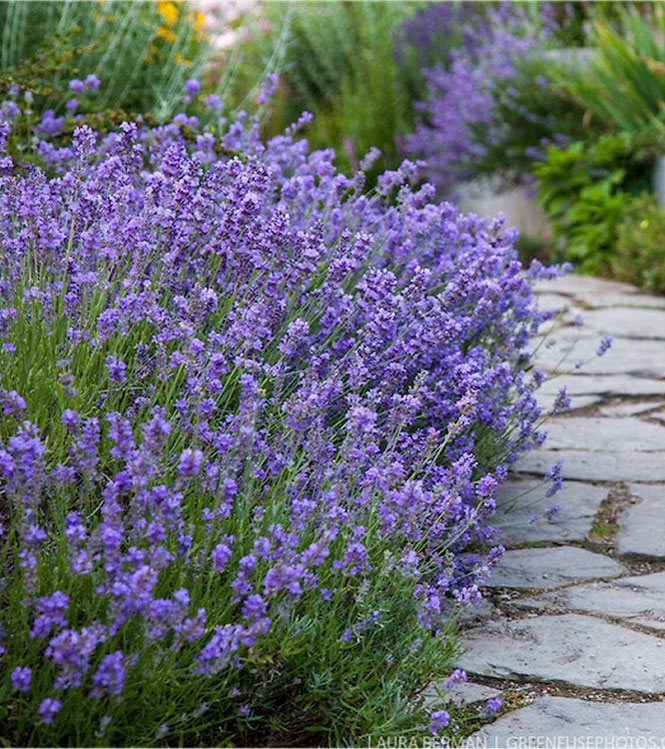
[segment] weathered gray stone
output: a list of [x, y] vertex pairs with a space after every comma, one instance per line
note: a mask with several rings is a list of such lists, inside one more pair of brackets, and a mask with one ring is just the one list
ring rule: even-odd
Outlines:
[[585, 395], [594, 394], [603, 395], [607, 397], [635, 396], [650, 396], [665, 395], [665, 380], [654, 379], [624, 375], [586, 375], [583, 369], [576, 373], [554, 377], [545, 381], [537, 393], [542, 393], [556, 395], [561, 387], [565, 385], [569, 395]]
[[587, 336], [592, 331], [617, 337], [625, 337], [639, 339], [665, 339], [665, 311], [657, 309], [648, 309], [625, 307], [610, 307], [586, 311], [583, 315], [583, 328]]
[[548, 747], [547, 739], [556, 740], [551, 746], [621, 746], [630, 747], [647, 746], [650, 739], [658, 742], [653, 746], [660, 746], [665, 734], [665, 707], [662, 702], [633, 703], [599, 703], [564, 697], [555, 697], [547, 695], [538, 699], [531, 705], [508, 713], [470, 736], [467, 743], [468, 747]]
[[552, 606], [565, 609], [607, 616], [624, 620], [628, 622], [665, 631], [665, 571], [645, 575], [625, 577], [609, 582], [595, 582], [546, 593], [525, 599], [517, 604], [521, 608], [531, 610], [542, 610]]
[[[546, 497], [547, 486], [537, 481], [511, 481], [500, 487], [496, 493], [497, 512], [493, 519], [493, 525], [501, 530], [500, 542], [507, 545], [545, 541], [583, 541], [587, 535], [602, 501], [606, 498], [608, 492], [607, 488], [584, 483], [567, 481], [555, 497]], [[552, 507], [554, 503], [559, 503], [562, 507], [548, 519], [543, 513]], [[534, 521], [534, 515], [539, 516]]]
[[[629, 485], [629, 489], [638, 501], [626, 509], [619, 518], [619, 531], [617, 539], [617, 550], [622, 554], [633, 554], [657, 558], [665, 558], [665, 487], [661, 486]], [[661, 461], [665, 469], [665, 456], [661, 456]]]
[[576, 547], [566, 546], [541, 548], [529, 548], [507, 551], [491, 572], [486, 584], [491, 587], [502, 587], [536, 589], [548, 589], [586, 580], [616, 577], [626, 572], [624, 567], [607, 556]]
[[577, 450], [559, 450], [555, 451], [539, 450], [526, 454], [515, 464], [514, 471], [530, 474], [545, 475], [558, 460], [563, 460], [563, 476], [567, 479], [587, 481], [610, 482], [628, 481], [645, 482], [665, 481], [665, 452], [643, 453], [635, 452], [628, 455], [622, 452], [593, 452]]
[[472, 704], [476, 702], [485, 701], [491, 698], [500, 696], [503, 693], [499, 690], [488, 686], [467, 681], [468, 682], [459, 682], [452, 688], [446, 687], [443, 683], [438, 689], [436, 684], [431, 685], [425, 693], [425, 703], [430, 704], [437, 702], [449, 700], [455, 704], [460, 706]]
[[649, 414], [649, 418], [657, 421], [662, 424], [665, 424], [665, 412], [663, 411], [657, 411], [659, 412], [651, 413]]
[[614, 451], [621, 452], [665, 450], [665, 430], [660, 425], [645, 422], [633, 417], [615, 418], [591, 417], [561, 417], [550, 419], [545, 425], [548, 435], [545, 446], [549, 450], [574, 449], [590, 451]]
[[660, 400], [656, 401], [627, 401], [619, 403], [611, 404], [604, 406], [599, 409], [599, 413], [603, 416], [610, 417], [619, 417], [632, 416], [640, 414], [647, 414], [659, 408], [665, 407], [665, 401]]
[[494, 217], [501, 213], [505, 215], [507, 224], [518, 228], [521, 232], [536, 236], [540, 235], [547, 222], [545, 214], [534, 198], [524, 186], [510, 187], [488, 183], [488, 180], [482, 178], [458, 184], [454, 188], [461, 211], [472, 212], [481, 216]]
[[550, 310], [558, 312], [570, 309], [574, 304], [574, 301], [567, 296], [555, 293], [543, 293], [538, 295], [538, 307], [542, 310]]
[[540, 281], [535, 284], [534, 289], [538, 294], [549, 293], [570, 296], [576, 296], [580, 294], [590, 294], [604, 296], [611, 293], [616, 294], [639, 294], [639, 289], [630, 284], [574, 274], [550, 281]]
[[497, 622], [494, 631], [474, 630], [465, 637], [463, 643], [466, 648], [457, 665], [469, 673], [493, 677], [559, 683], [608, 690], [624, 690], [648, 693], [665, 693], [665, 649], [660, 638], [607, 622], [597, 618], [575, 614], [566, 614]]
[[455, 609], [454, 614], [461, 627], [468, 628], [483, 626], [489, 621], [496, 618], [499, 615], [497, 607], [484, 597], [477, 604], [461, 605]]
[[587, 374], [611, 375], [616, 374], [629, 374], [658, 379], [665, 377], [665, 345], [659, 340], [638, 340], [622, 338], [615, 338], [611, 347], [601, 358], [596, 355], [601, 336], [580, 335], [565, 329], [553, 335], [535, 351], [541, 340], [534, 338], [531, 348], [534, 352], [533, 361], [535, 366], [546, 371], [566, 372], [575, 371], [576, 362], [580, 361], [584, 363], [581, 370]]
[[651, 309], [665, 309], [665, 296], [629, 293], [623, 294], [611, 293], [598, 295], [583, 293], [576, 295], [575, 301], [580, 302], [586, 307], [592, 309], [599, 309], [617, 306], [624, 307], [631, 307]]

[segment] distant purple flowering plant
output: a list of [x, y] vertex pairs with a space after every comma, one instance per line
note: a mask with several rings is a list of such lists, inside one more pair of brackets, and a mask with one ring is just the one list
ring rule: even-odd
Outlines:
[[28, 692], [32, 674], [31, 668], [18, 666], [11, 672], [11, 678], [12, 688], [19, 691]]

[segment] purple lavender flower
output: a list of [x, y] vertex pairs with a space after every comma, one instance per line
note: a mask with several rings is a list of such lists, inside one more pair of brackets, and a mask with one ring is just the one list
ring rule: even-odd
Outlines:
[[273, 73], [267, 75], [261, 85], [258, 100], [259, 105], [265, 105], [272, 97], [277, 87], [279, 78], [278, 74]]
[[213, 550], [211, 554], [211, 558], [214, 564], [214, 566], [217, 572], [222, 572], [232, 555], [232, 551], [230, 545], [226, 542], [219, 542]]
[[2, 409], [2, 413], [6, 416], [12, 416], [17, 417], [28, 408], [26, 402], [19, 394], [16, 390], [6, 391], [0, 389], [0, 405]]
[[60, 591], [57, 591], [51, 595], [39, 598], [35, 601], [35, 607], [39, 613], [29, 635], [34, 638], [42, 638], [49, 634], [53, 626], [62, 627], [66, 626], [66, 620], [64, 615], [68, 608], [69, 602], [68, 596]]
[[493, 717], [497, 713], [501, 707], [503, 703], [501, 697], [494, 697], [488, 699], [485, 705], [478, 708], [479, 712], [481, 712], [484, 717], [489, 718]]
[[192, 477], [198, 475], [202, 465], [204, 458], [203, 452], [201, 450], [188, 448], [182, 452], [179, 459], [178, 470], [179, 475], [183, 477]]
[[457, 685], [461, 682], [467, 682], [467, 675], [465, 671], [461, 669], [454, 669], [452, 673], [444, 681], [445, 686], [449, 688], [453, 687]]
[[94, 697], [100, 697], [106, 694], [114, 696], [119, 696], [123, 688], [126, 673], [124, 663], [124, 657], [122, 651], [118, 651], [105, 656], [102, 660], [96, 672], [92, 677], [94, 688], [89, 694]]
[[570, 408], [571, 402], [570, 398], [567, 393], [567, 389], [566, 386], [562, 386], [559, 391], [556, 398], [551, 412], [557, 414], [567, 410]]
[[188, 79], [185, 83], [185, 90], [186, 94], [190, 96], [194, 96], [199, 93], [201, 86], [198, 80], [194, 79]]
[[562, 474], [563, 466], [563, 460], [560, 460], [550, 468], [545, 478], [546, 481], [552, 483], [548, 490], [545, 496], [549, 497], [553, 496], [563, 487], [563, 478]]
[[71, 432], [75, 431], [78, 426], [80, 422], [79, 416], [74, 410], [70, 409], [65, 409], [62, 414], [61, 421]]
[[22, 667], [18, 666], [11, 672], [11, 680], [12, 688], [19, 691], [26, 692], [29, 690], [30, 683], [32, 674], [32, 670], [28, 667]]
[[610, 348], [612, 344], [612, 336], [602, 336], [601, 340], [597, 349], [596, 354], [600, 357], [604, 355]]
[[100, 85], [100, 79], [94, 74], [89, 74], [85, 79], [84, 84], [87, 89], [91, 91], [97, 91]]
[[41, 134], [47, 137], [50, 137], [59, 135], [62, 129], [64, 122], [64, 117], [55, 117], [54, 110], [49, 109], [44, 111], [41, 117], [38, 129]]
[[216, 94], [212, 93], [214, 94], [210, 94], [204, 98], [203, 103], [205, 107], [215, 114], [219, 115], [221, 112], [223, 107], [221, 98]]
[[257, 594], [253, 594], [248, 596], [243, 604], [242, 611], [243, 618], [250, 620], [258, 619], [265, 615], [267, 611], [267, 604], [261, 596]]
[[106, 366], [108, 370], [110, 381], [116, 384], [126, 382], [126, 365], [121, 360], [114, 356], [108, 356], [106, 359]]
[[562, 503], [556, 503], [549, 508], [548, 508], [543, 512], [543, 516], [549, 521], [551, 522], [556, 514], [562, 509]]
[[38, 714], [41, 716], [42, 724], [51, 724], [56, 713], [60, 710], [62, 704], [59, 699], [47, 698], [40, 703], [38, 710]]
[[431, 734], [435, 736], [439, 734], [441, 730], [449, 724], [450, 716], [446, 710], [440, 709], [441, 710], [434, 711], [430, 713], [430, 717], [429, 730]]
[[85, 86], [83, 82], [79, 79], [72, 79], [69, 83], [69, 88], [72, 92], [76, 94], [80, 94], [84, 92]]

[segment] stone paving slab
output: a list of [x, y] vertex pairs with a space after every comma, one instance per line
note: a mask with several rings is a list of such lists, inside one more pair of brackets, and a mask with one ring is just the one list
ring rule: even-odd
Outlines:
[[665, 693], [665, 649], [660, 638], [592, 617], [576, 614], [565, 614], [507, 621], [493, 622], [483, 630], [473, 630], [462, 640], [466, 650], [457, 664], [471, 674], [510, 679], [563, 683], [576, 686], [608, 690], [624, 690], [645, 693]]
[[538, 294], [551, 293], [569, 296], [576, 296], [582, 294], [591, 294], [605, 297], [608, 294], [640, 294], [640, 289], [632, 284], [576, 274], [569, 274], [565, 276], [549, 281], [539, 281], [534, 285], [534, 289]]
[[665, 451], [665, 430], [660, 425], [649, 423], [633, 417], [616, 418], [598, 417], [562, 417], [550, 419], [545, 425], [548, 436], [545, 445], [549, 450], [572, 449], [591, 451]]
[[665, 309], [665, 296], [645, 294], [618, 294], [611, 292], [606, 294], [598, 295], [584, 293], [577, 295], [576, 301], [591, 309], [599, 309], [617, 306], [633, 308], [660, 309]]
[[[608, 488], [585, 483], [567, 481], [559, 492], [553, 497], [546, 497], [547, 486], [537, 481], [510, 481], [500, 487], [496, 492], [497, 513], [493, 519], [493, 525], [502, 531], [498, 541], [506, 545], [511, 545], [547, 541], [581, 541], [585, 539], [591, 528], [593, 521], [602, 501], [607, 497]], [[543, 513], [552, 507], [555, 502], [561, 504], [561, 509], [549, 519]]]
[[662, 341], [615, 338], [609, 351], [602, 358], [596, 355], [601, 336], [580, 335], [574, 332], [566, 330], [550, 335], [547, 341], [536, 350], [540, 341], [534, 338], [531, 350], [535, 352], [533, 358], [533, 365], [546, 371], [567, 372], [574, 369], [578, 361], [584, 362], [583, 371], [588, 375], [593, 374], [606, 375], [627, 374], [658, 379], [665, 377], [665, 346]]
[[571, 587], [534, 596], [514, 602], [519, 608], [532, 611], [537, 610], [546, 610], [554, 606], [567, 609], [620, 619], [627, 622], [665, 631], [665, 571], [645, 575], [625, 577], [609, 582], [597, 582]]
[[658, 309], [648, 309], [624, 307], [610, 307], [602, 309], [590, 310], [584, 312], [582, 328], [587, 336], [592, 331], [601, 334], [606, 334], [616, 337], [627, 337], [637, 339], [665, 339], [665, 311]]
[[[656, 558], [665, 558], [665, 486], [647, 486], [630, 484], [629, 491], [638, 499], [637, 503], [627, 508], [619, 517], [619, 531], [617, 539], [617, 549], [620, 554], [636, 554]], [[665, 468], [665, 455], [661, 459]]]
[[665, 380], [640, 377], [633, 377], [629, 375], [586, 375], [583, 369], [574, 373], [546, 380], [536, 394], [556, 395], [564, 384], [569, 395], [602, 395], [613, 398], [631, 396], [652, 396], [665, 395]]
[[550, 310], [558, 312], [571, 309], [574, 305], [574, 301], [568, 296], [556, 293], [546, 293], [548, 292], [538, 294], [538, 307], [542, 310]]
[[[542, 409], [550, 410], [562, 385], [566, 386], [574, 408], [593, 407], [593, 415], [576, 414], [554, 417], [544, 424], [550, 435], [543, 449], [524, 456], [513, 466], [519, 474], [496, 494], [499, 510], [495, 518], [507, 546], [543, 540], [549, 547], [510, 549], [493, 571], [488, 584], [520, 590], [537, 589], [542, 592], [516, 598], [514, 591], [494, 596], [495, 610], [464, 637], [467, 650], [458, 663], [471, 674], [533, 683], [551, 682], [603, 691], [591, 701], [549, 696], [505, 715], [473, 736], [485, 746], [512, 746], [516, 740], [537, 741], [553, 738], [594, 741], [654, 737], [665, 747], [665, 637], [639, 630], [640, 626], [665, 634], [665, 571], [628, 576], [626, 568], [607, 554], [595, 554], [579, 547], [551, 545], [583, 540], [591, 529], [594, 516], [609, 491], [608, 483], [628, 484], [634, 501], [619, 514], [616, 551], [665, 560], [665, 297], [642, 294], [633, 286], [576, 275], [550, 283], [538, 283], [541, 307], [557, 310], [557, 321], [544, 326], [551, 334], [532, 339], [535, 365], [546, 371], [555, 369], [564, 375], [547, 379], [537, 394]], [[532, 504], [515, 496], [536, 483], [523, 474], [545, 475], [558, 460], [563, 460], [567, 488], [555, 498], [546, 498], [544, 487], [536, 491]], [[641, 693], [659, 703], [613, 703], [612, 690]], [[595, 355], [602, 334], [613, 335], [613, 346], [601, 359]], [[580, 331], [570, 324], [581, 309], [585, 325]], [[546, 512], [557, 501], [563, 506], [549, 521]], [[509, 600], [508, 614], [499, 612]]]
[[[442, 684], [440, 690], [445, 699], [448, 699], [458, 706], [468, 705], [502, 695], [502, 691], [488, 686], [467, 681], [468, 682], [458, 682], [452, 689]], [[434, 684], [424, 693], [426, 705], [441, 701], [437, 693], [436, 684]]]
[[607, 405], [599, 409], [599, 414], [603, 416], [612, 417], [620, 417], [640, 415], [647, 415], [651, 416], [653, 411], [665, 407], [665, 401], [660, 400], [656, 401], [630, 401]]
[[[509, 713], [471, 735], [467, 743], [469, 747], [483, 746], [487, 748], [565, 746], [574, 747], [633, 747], [650, 746], [649, 739], [656, 742], [653, 746], [665, 746], [665, 705], [661, 702], [637, 703], [598, 703], [565, 697], [556, 697], [547, 695], [538, 699], [531, 705]], [[547, 744], [548, 739], [559, 743]]]
[[656, 452], [646, 453], [634, 452], [627, 455], [622, 452], [594, 452], [578, 450], [538, 450], [521, 457], [514, 466], [514, 471], [544, 476], [557, 461], [563, 460], [563, 469], [562, 474], [565, 479], [604, 482], [648, 482], [665, 481], [665, 452]]
[[487, 587], [506, 587], [518, 589], [548, 589], [587, 580], [616, 577], [627, 572], [623, 566], [608, 556], [591, 552], [577, 547], [565, 546], [556, 547], [529, 548], [507, 551], [492, 570], [486, 583]]
[[[485, 626], [487, 622], [494, 620], [501, 615], [497, 607], [486, 598], [482, 598], [477, 604], [461, 605], [455, 610], [455, 614], [461, 627], [466, 628]], [[446, 613], [444, 618], [448, 618]]]

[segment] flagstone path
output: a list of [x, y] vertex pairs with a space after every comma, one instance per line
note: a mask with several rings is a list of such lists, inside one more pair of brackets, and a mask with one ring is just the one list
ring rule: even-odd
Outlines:
[[[558, 309], [565, 326], [536, 343], [535, 366], [559, 376], [544, 383], [540, 398], [543, 406], [550, 409], [561, 386], [565, 384], [572, 401], [570, 412], [552, 418], [545, 427], [550, 435], [542, 449], [521, 459], [498, 501], [502, 541], [508, 550], [488, 581], [487, 598], [465, 635], [465, 652], [458, 664], [468, 672], [469, 682], [457, 699], [471, 704], [502, 693], [505, 705], [498, 718], [469, 738], [482, 746], [544, 746], [544, 737], [594, 740], [597, 746], [665, 745], [665, 298], [643, 294], [630, 285], [575, 276], [538, 286], [542, 307]], [[548, 500], [539, 477], [563, 458], [564, 490]], [[592, 358], [603, 334], [614, 336], [611, 351], [576, 370], [575, 362]], [[579, 331], [572, 321], [580, 313], [585, 323]], [[550, 517], [547, 511], [557, 501], [561, 510]]]

